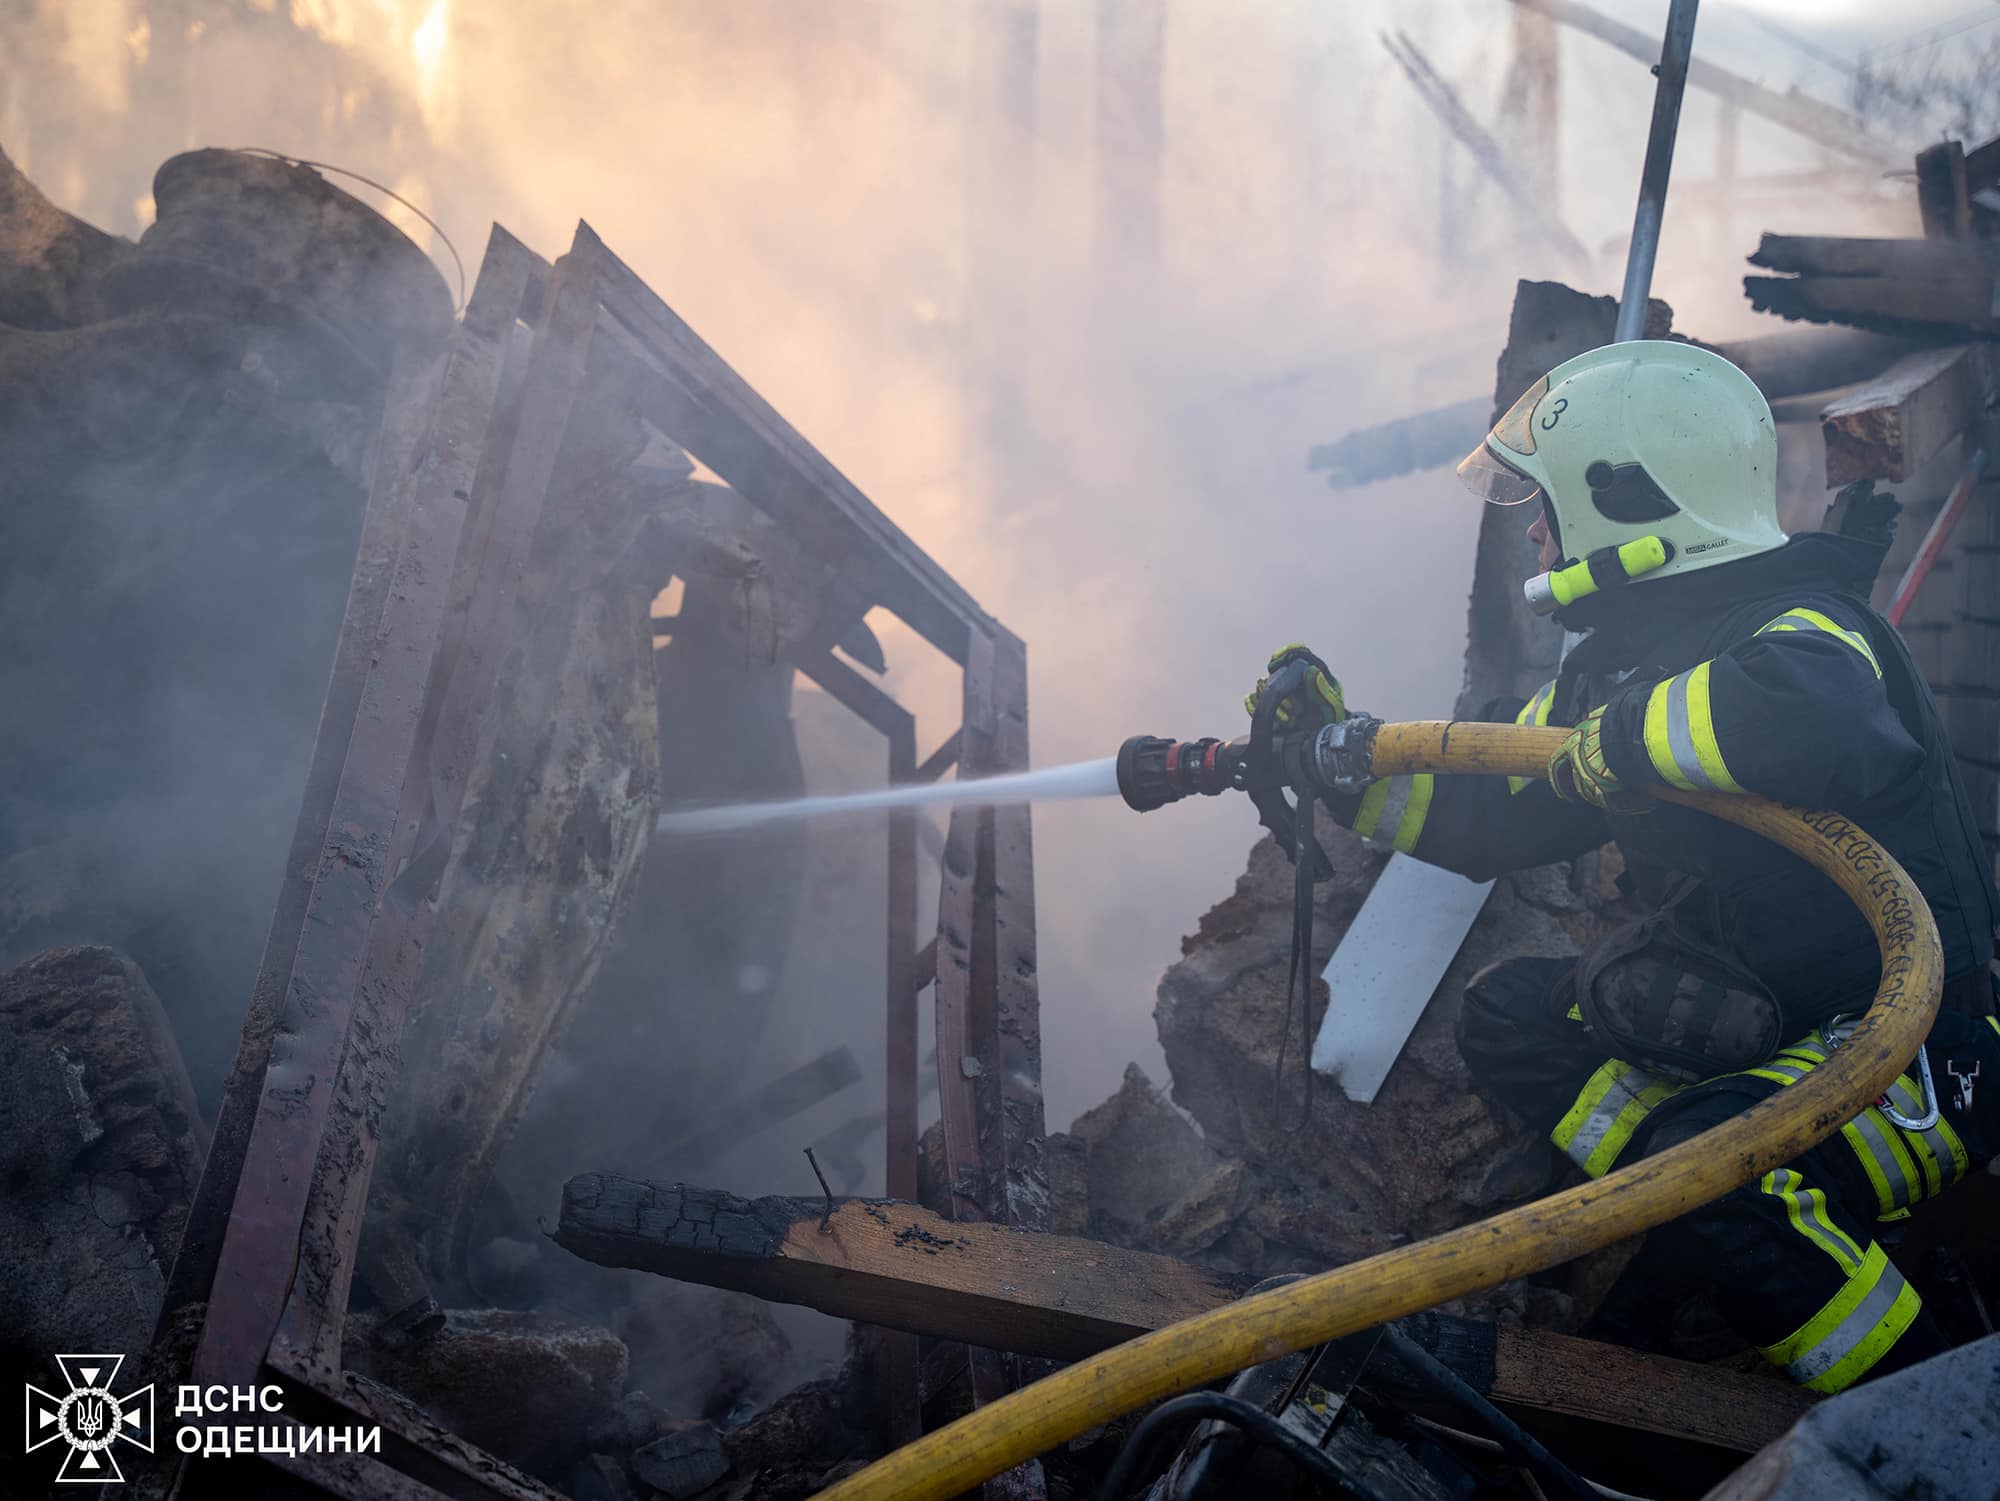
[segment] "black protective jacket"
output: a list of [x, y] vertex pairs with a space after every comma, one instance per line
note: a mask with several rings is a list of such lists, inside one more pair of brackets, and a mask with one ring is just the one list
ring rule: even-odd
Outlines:
[[[1896, 631], [1865, 602], [1885, 549], [1873, 542], [1814, 532], [1759, 557], [1597, 595], [1565, 611], [1566, 624], [1589, 631], [1552, 681], [1527, 702], [1490, 705], [1488, 718], [1568, 726], [1600, 704], [1609, 767], [1628, 786], [1744, 792], [1846, 815], [1890, 850], [1920, 886], [1939, 926], [1948, 978], [1967, 974], [1989, 962], [2000, 898], [1936, 705]], [[1362, 834], [1475, 878], [1568, 858], [1615, 838], [1640, 897], [1655, 903], [1689, 876], [1700, 883], [1681, 911], [1706, 926], [1775, 992], [1793, 1036], [1837, 1012], [1865, 1007], [1879, 979], [1878, 949], [1866, 921], [1831, 881], [1785, 850], [1723, 821], [1663, 803], [1643, 815], [1614, 817], [1556, 798], [1545, 780], [1461, 777], [1386, 778], [1341, 814]]]

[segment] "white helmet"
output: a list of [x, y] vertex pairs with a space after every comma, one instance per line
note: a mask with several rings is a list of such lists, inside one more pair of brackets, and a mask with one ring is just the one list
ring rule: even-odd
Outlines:
[[1559, 568], [1526, 583], [1528, 602], [1543, 614], [1630, 579], [1689, 572], [1775, 549], [1788, 541], [1777, 521], [1775, 428], [1766, 399], [1747, 375], [1720, 355], [1684, 342], [1644, 340], [1604, 346], [1566, 361], [1527, 391], [1457, 469], [1471, 491], [1496, 504], [1519, 504], [1541, 495], [1564, 560]]

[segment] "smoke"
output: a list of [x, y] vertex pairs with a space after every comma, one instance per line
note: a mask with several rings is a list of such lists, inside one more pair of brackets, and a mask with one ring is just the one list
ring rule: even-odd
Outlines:
[[[423, 205], [471, 261], [494, 219], [553, 256], [581, 216], [911, 536], [1030, 645], [1032, 746], [1039, 765], [1106, 756], [1127, 733], [1233, 734], [1265, 654], [1291, 640], [1316, 644], [1362, 707], [1390, 718], [1442, 713], [1457, 692], [1474, 530], [1473, 504], [1436, 473], [1332, 495], [1302, 469], [1310, 444], [1420, 408], [1487, 394], [1514, 278], [1549, 275], [1614, 290], [1649, 105], [1644, 69], [1588, 40], [1569, 38], [1556, 212], [1598, 256], [1586, 274], [1550, 261], [1511, 206], [1440, 133], [1374, 40], [1378, 27], [1406, 28], [1489, 116], [1501, 93], [1510, 8], [1464, 0], [1162, 4], [1156, 157], [1124, 131], [1099, 151], [1100, 91], [1149, 95], [1150, 63], [1098, 54], [1099, 6], [897, 0], [469, 4], [469, 0], [65, 0], [6, 29], [0, 131], [16, 161], [65, 207], [127, 235], [148, 222], [150, 172], [167, 153], [192, 144], [256, 145], [353, 167]], [[1113, 1088], [1128, 1057], [1164, 1073], [1150, 1018], [1155, 980], [1205, 907], [1226, 894], [1256, 833], [1247, 807], [1229, 799], [1136, 819], [1121, 808], [1058, 805], [1035, 813], [1048, 1115], [1057, 1128]], [[1845, 229], [1847, 209], [1822, 206], [1810, 223], [1701, 225], [1670, 213], [1658, 288], [1698, 332], [1717, 337], [1746, 320], [1734, 278], [1756, 228]], [[917, 710], [923, 751], [955, 728], [955, 688], [922, 642], [890, 630], [890, 686]], [[1816, 167], [1817, 151], [1753, 120], [1738, 147], [1744, 172]], [[1698, 97], [1689, 102], [1681, 172], [1706, 174], [1720, 113]], [[873, 988], [857, 986], [839, 1025], [798, 1030], [850, 1034], [859, 1056], [879, 1049]], [[1111, 200], [1158, 207], [1156, 230], [1103, 218]], [[1703, 34], [1752, 56], [1723, 10]], [[1455, 255], [1438, 250], [1447, 203], [1462, 235]], [[1651, 30], [1658, 6], [1606, 7]], [[1010, 74], [1005, 47], [1027, 47], [1032, 66]], [[430, 231], [385, 205], [422, 244]]]

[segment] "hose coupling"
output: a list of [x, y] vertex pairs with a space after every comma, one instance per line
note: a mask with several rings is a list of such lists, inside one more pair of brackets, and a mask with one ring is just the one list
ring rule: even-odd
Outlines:
[[1350, 712], [1345, 719], [1322, 728], [1309, 744], [1308, 767], [1312, 781], [1323, 790], [1348, 795], [1359, 794], [1375, 779], [1372, 770], [1373, 739], [1382, 721], [1366, 715]]

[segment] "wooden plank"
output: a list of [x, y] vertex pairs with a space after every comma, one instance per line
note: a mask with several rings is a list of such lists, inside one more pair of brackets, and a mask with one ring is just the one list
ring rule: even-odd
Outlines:
[[203, 1383], [244, 1384], [255, 1380], [292, 1287], [315, 1161], [333, 1104], [334, 1085], [355, 1012], [367, 941], [383, 886], [393, 873], [387, 863], [390, 838], [419, 731], [424, 695], [444, 618], [451, 572], [519, 298], [511, 289], [501, 305], [469, 307], [447, 368], [434, 416], [411, 471], [412, 499], [327, 818], [327, 837], [315, 860], [313, 879], [274, 1032], [257, 1111], [214, 1275], [214, 1284], [192, 1374]]
[[1917, 473], [1974, 421], [1996, 387], [1994, 361], [1986, 346], [1960, 345], [1908, 354], [1872, 381], [1827, 405], [1821, 415], [1828, 488], [1837, 488], [1861, 479], [1903, 481]]
[[[596, 1264], [643, 1270], [916, 1333], [1059, 1359], [1075, 1359], [1234, 1301], [1245, 1285], [1214, 1270], [1076, 1237], [1021, 1232], [995, 1225], [951, 1222], [907, 1202], [859, 1199], [841, 1200], [827, 1217], [822, 1201], [782, 1198], [743, 1199], [714, 1190], [588, 1172], [566, 1184], [555, 1241]], [[1782, 1381], [1666, 1359], [1541, 1331], [1503, 1329], [1433, 1312], [1400, 1321], [1402, 1327], [1481, 1391], [1499, 1401], [1751, 1451], [1783, 1431], [1813, 1400]]]
[[270, 1051], [330, 814], [412, 495], [409, 473], [443, 372], [444, 356], [399, 358], [385, 402], [353, 577], [294, 831], [258, 973], [158, 1321], [159, 1338], [165, 1339], [184, 1311], [207, 1302], [257, 1111]]

